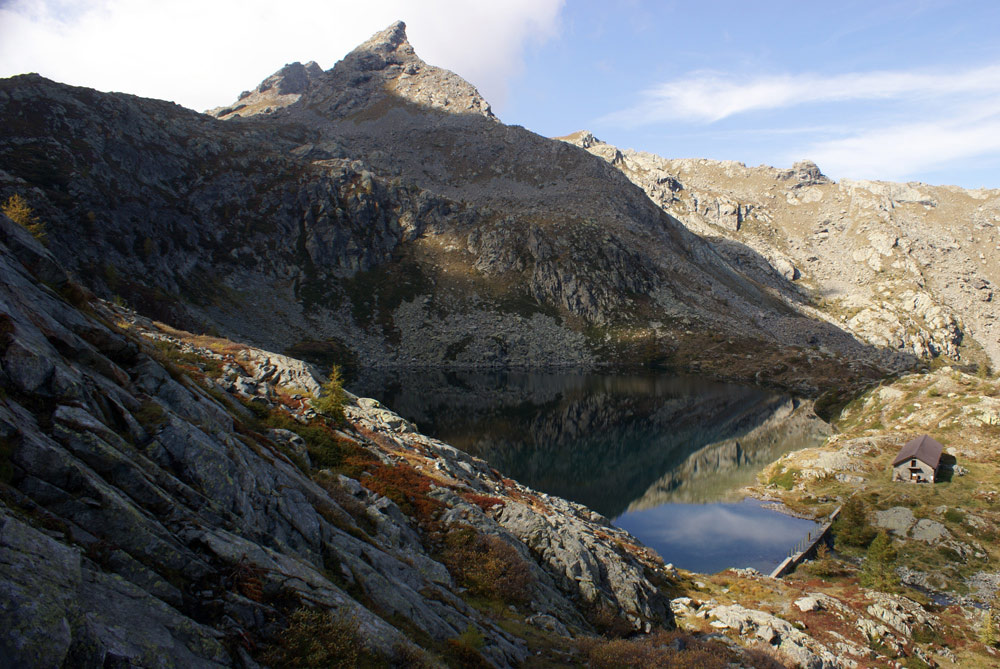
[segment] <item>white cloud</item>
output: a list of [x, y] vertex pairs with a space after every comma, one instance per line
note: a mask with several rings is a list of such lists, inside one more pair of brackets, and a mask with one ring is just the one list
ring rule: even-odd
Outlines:
[[[614, 521], [616, 525], [645, 538], [646, 542], [708, 548], [713, 547], [731, 546], [735, 543], [761, 546], [790, 545], [801, 539], [810, 528], [808, 524], [774, 512], [762, 512], [759, 507], [747, 503], [724, 504], [684, 504], [678, 503], [637, 511], [628, 511]], [[704, 528], [712, 528], [712, 532], [706, 532]]]
[[866, 129], [847, 137], [819, 142], [788, 156], [788, 162], [805, 155], [816, 162], [826, 173], [836, 177], [842, 176], [886, 180], [907, 180], [917, 174], [981, 156], [1000, 153], [1000, 100], [996, 100], [996, 115], [985, 118], [971, 118], [964, 116], [944, 121], [923, 122]]
[[809, 103], [891, 99], [926, 100], [973, 94], [1000, 93], [1000, 64], [961, 72], [931, 72], [885, 71], [833, 75], [799, 74], [769, 75], [746, 79], [710, 72], [698, 72], [649, 88], [640, 95], [641, 99], [636, 105], [613, 114], [607, 120], [637, 125], [679, 120], [711, 123], [732, 116], [752, 111], [785, 108]]
[[197, 110], [230, 103], [241, 90], [250, 88], [288, 62], [315, 60], [326, 70], [367, 37], [400, 18], [407, 23], [410, 42], [425, 61], [453, 70], [470, 80], [492, 104], [502, 107], [508, 82], [523, 66], [523, 51], [534, 41], [543, 41], [555, 33], [564, 0], [512, 0], [501, 3], [454, 0], [387, 0], [367, 3], [323, 0], [169, 0], [91, 0], [82, 3], [63, 0], [15, 0], [0, 8], [0, 77], [32, 71], [66, 83], [172, 100]]

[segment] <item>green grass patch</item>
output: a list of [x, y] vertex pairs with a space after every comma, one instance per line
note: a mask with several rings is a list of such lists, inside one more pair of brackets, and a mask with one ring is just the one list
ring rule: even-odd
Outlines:
[[795, 486], [800, 470], [796, 468], [786, 469], [780, 465], [778, 470], [768, 481], [768, 485], [774, 485], [789, 491]]

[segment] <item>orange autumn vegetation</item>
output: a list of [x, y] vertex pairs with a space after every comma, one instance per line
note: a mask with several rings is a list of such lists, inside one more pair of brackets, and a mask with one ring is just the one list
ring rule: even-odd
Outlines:
[[511, 604], [526, 604], [531, 598], [530, 586], [535, 581], [530, 569], [517, 550], [498, 536], [478, 533], [471, 527], [451, 528], [444, 537], [444, 545], [440, 555], [441, 560], [459, 583], [475, 596]]
[[[372, 476], [360, 478], [360, 482], [369, 489], [387, 497], [397, 504], [404, 513], [415, 518], [422, 525], [433, 523], [444, 506], [440, 501], [429, 497], [430, 488], [434, 481], [408, 464], [400, 463], [393, 465], [386, 465], [376, 460], [365, 462], [365, 468]], [[349, 458], [347, 464], [361, 464], [355, 459]]]

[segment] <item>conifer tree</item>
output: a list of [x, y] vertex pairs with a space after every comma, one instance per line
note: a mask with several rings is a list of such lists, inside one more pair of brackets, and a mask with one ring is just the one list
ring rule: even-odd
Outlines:
[[864, 547], [869, 545], [877, 534], [868, 521], [867, 510], [863, 501], [858, 496], [852, 496], [844, 504], [834, 524], [834, 533], [837, 543], [843, 546]]
[[898, 586], [899, 580], [895, 571], [897, 556], [897, 552], [889, 535], [884, 530], [879, 532], [868, 548], [860, 576], [860, 582], [862, 586], [887, 592], [895, 590]]
[[343, 407], [345, 395], [341, 370], [339, 366], [333, 365], [328, 379], [321, 387], [321, 395], [312, 401], [313, 408], [319, 413], [340, 422], [344, 419]]
[[0, 210], [13, 221], [26, 229], [37, 239], [41, 242], [45, 243], [46, 239], [45, 224], [39, 221], [28, 204], [21, 195], [15, 194], [10, 197], [3, 205], [0, 205]]

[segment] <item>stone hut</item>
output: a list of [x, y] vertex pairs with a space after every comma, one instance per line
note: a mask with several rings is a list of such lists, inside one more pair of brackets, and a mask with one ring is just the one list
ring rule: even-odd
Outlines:
[[893, 462], [893, 481], [906, 481], [922, 483], [927, 482], [934, 483], [943, 450], [943, 445], [927, 435], [924, 435], [910, 441], [903, 446]]

